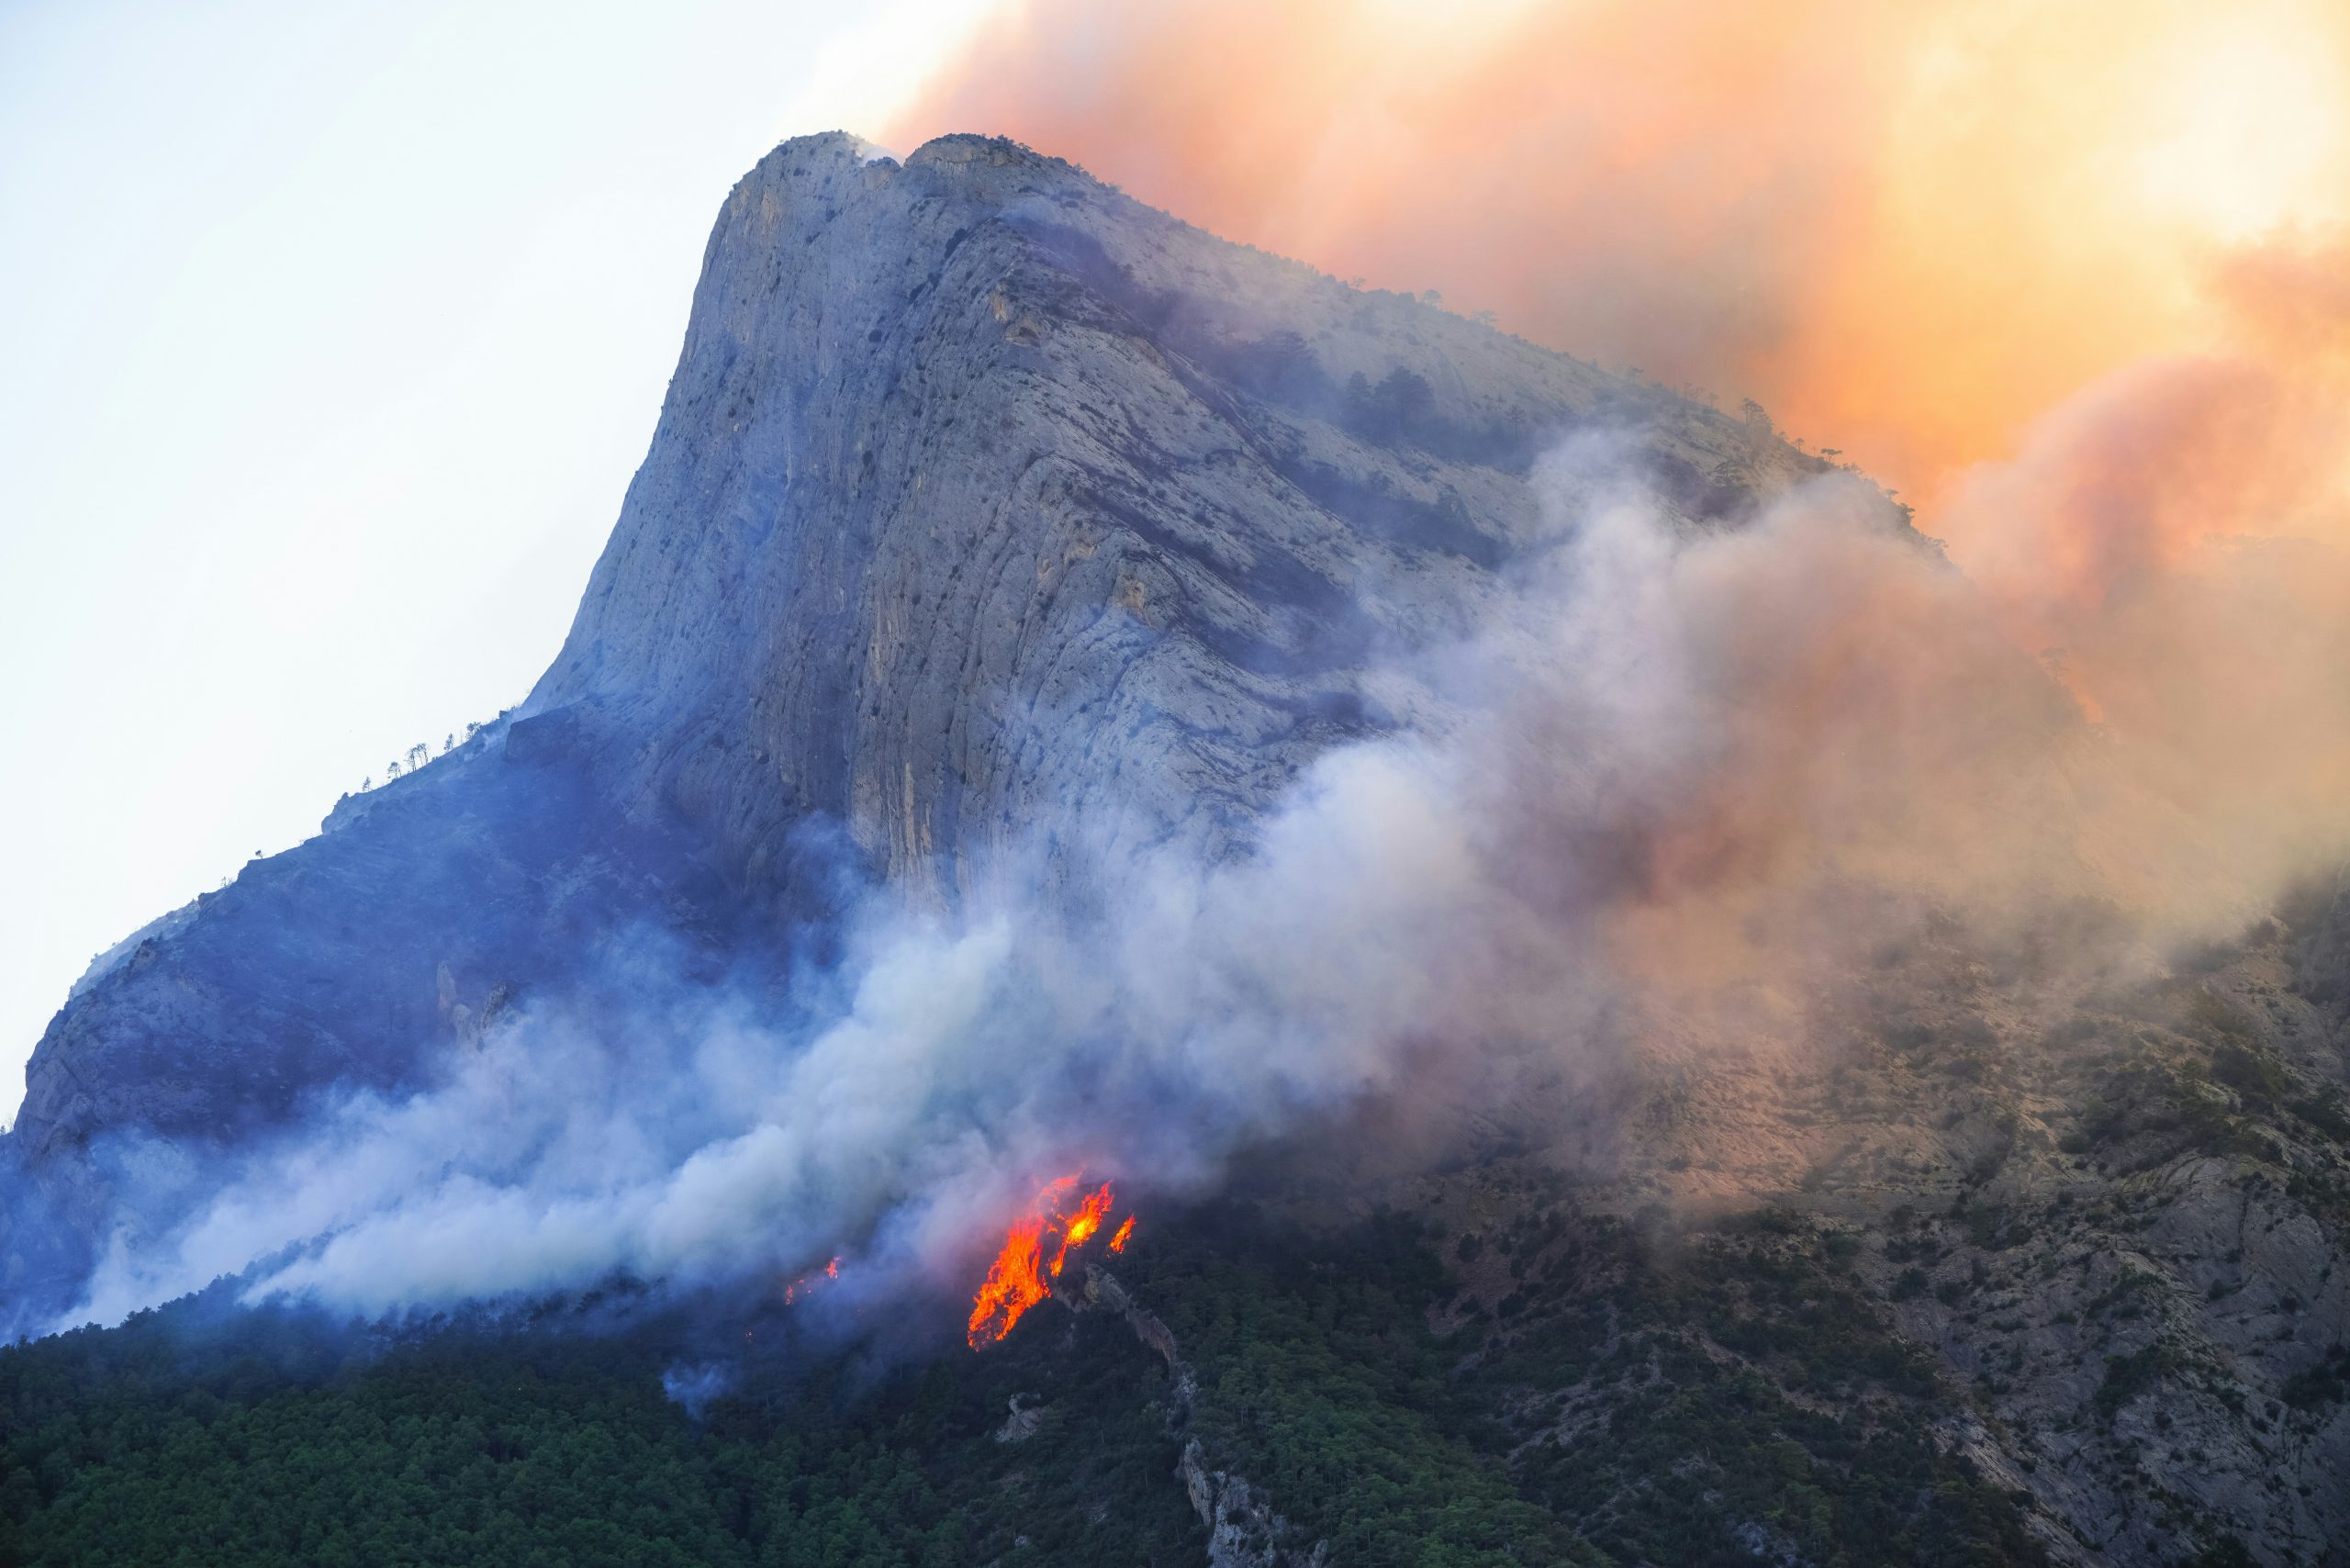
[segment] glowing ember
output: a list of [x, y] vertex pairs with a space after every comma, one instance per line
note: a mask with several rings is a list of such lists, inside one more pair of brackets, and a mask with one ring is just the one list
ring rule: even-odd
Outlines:
[[[1082, 1248], [1101, 1231], [1113, 1203], [1112, 1188], [1108, 1182], [1079, 1199], [1073, 1211], [1065, 1206], [1078, 1189], [1079, 1174], [1068, 1175], [1049, 1182], [1039, 1192], [1034, 1210], [1013, 1223], [975, 1298], [967, 1337], [974, 1350], [1002, 1339], [1025, 1312], [1050, 1294], [1049, 1280], [1061, 1274], [1070, 1252]], [[1120, 1250], [1134, 1224], [1130, 1216], [1112, 1242], [1113, 1250]]]
[[1129, 1215], [1120, 1226], [1108, 1243], [1109, 1249], [1113, 1253], [1122, 1253], [1125, 1247], [1133, 1232], [1135, 1225], [1135, 1216]]
[[796, 1279], [785, 1286], [784, 1300], [786, 1305], [793, 1305], [800, 1296], [808, 1293], [822, 1281], [837, 1280], [839, 1276], [840, 1259], [836, 1256], [828, 1261], [822, 1272], [822, 1280], [813, 1272]]

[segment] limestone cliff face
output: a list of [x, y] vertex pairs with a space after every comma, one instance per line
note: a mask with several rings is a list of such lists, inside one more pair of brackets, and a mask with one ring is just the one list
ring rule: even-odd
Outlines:
[[[1464, 625], [1541, 532], [1536, 458], [1594, 432], [1691, 529], [1729, 526], [1818, 466], [1767, 431], [1399, 296], [1370, 293], [1203, 233], [1011, 144], [953, 137], [893, 163], [830, 135], [785, 143], [743, 180], [720, 214], [661, 422], [563, 650], [520, 710], [408, 778], [338, 806], [320, 835], [142, 931], [94, 966], [39, 1043], [17, 1128], [0, 1142], [0, 1332], [66, 1306], [104, 1237], [166, 1220], [186, 1155], [262, 1136], [337, 1085], [408, 1083], [518, 998], [563, 994], [612, 946], [667, 943], [689, 963], [733, 966], [823, 894], [801, 857], [809, 824], [838, 824], [878, 871], [946, 902], [1002, 849], [1059, 823], [1224, 849], [1316, 752], [1415, 714], [1395, 656]], [[2336, 1562], [2350, 1524], [2350, 1274], [2335, 1268], [2350, 1217], [2350, 904], [2336, 879], [2289, 921], [2141, 983], [2087, 992], [1998, 942], [1936, 925], [1828, 990], [1820, 1048], [1796, 1056], [1647, 1050], [1614, 1107], [1605, 1159], [1531, 1102], [1475, 1166], [1432, 1173], [1359, 1139], [1333, 1208], [1381, 1195], [1443, 1224], [1460, 1293], [1450, 1312], [1493, 1344], [1615, 1316], [1641, 1301], [1622, 1239], [1737, 1269], [1658, 1318], [1640, 1365], [1668, 1342], [1782, 1389], [1785, 1408], [1873, 1421], [1907, 1407], [2023, 1514], [2054, 1562]], [[1260, 1495], [1196, 1445], [1181, 1472], [1222, 1562], [1313, 1562], [1306, 1498]], [[1491, 1414], [1521, 1439], [1513, 1463], [1610, 1440], [1602, 1419], [1646, 1384], [1589, 1371], [1505, 1390]], [[1169, 1362], [1179, 1414], [1197, 1391], [1166, 1327], [1101, 1276], [1089, 1291]], [[1817, 1376], [1752, 1328], [1817, 1326], [1827, 1304], [1848, 1337]], [[1723, 1534], [1759, 1558], [1794, 1559], [1765, 1519], [1725, 1517]], [[1684, 1235], [1651, 1216], [1726, 1215], [1719, 1236]]]
[[526, 711], [578, 707], [604, 734], [610, 791], [636, 811], [679, 814], [752, 881], [773, 875], [783, 836], [810, 812], [840, 816], [894, 874], [914, 876], [1029, 823], [1112, 801], [1152, 828], [1225, 832], [1331, 738], [1381, 721], [1364, 673], [1373, 649], [1422, 642], [1537, 526], [1528, 465], [1570, 431], [1605, 421], [1640, 429], [1639, 458], [1694, 516], [1731, 516], [1807, 462], [1734, 421], [1401, 297], [1365, 295], [1294, 263], [1228, 244], [1118, 196], [1068, 166], [1001, 142], [949, 138], [897, 163], [863, 159], [849, 138], [822, 136], [781, 146], [734, 190], [720, 217], [659, 431], [565, 645]]
[[1538, 529], [1531, 462], [1573, 432], [1622, 431], [1624, 456], [1694, 526], [1724, 525], [1818, 465], [1758, 429], [1398, 295], [1368, 294], [1148, 210], [1067, 165], [1002, 142], [950, 137], [896, 164], [833, 134], [784, 143], [741, 182], [721, 211], [659, 427], [562, 652], [519, 713], [410, 778], [339, 807], [318, 839], [263, 862], [106, 958], [67, 1002], [37, 1049], [20, 1118], [0, 1150], [0, 1299], [27, 1315], [70, 1291], [101, 1235], [158, 1217], [122, 1210], [126, 1170], [151, 1139], [196, 1148], [240, 1141], [335, 1083], [400, 1084], [509, 996], [557, 989], [597, 944], [649, 925], [717, 950], [746, 918], [801, 901], [791, 846], [811, 819], [841, 823], [879, 869], [943, 899], [990, 847], [1041, 822], [1080, 820], [1221, 846], [1318, 749], [1392, 720], [1380, 655], [1439, 637]]

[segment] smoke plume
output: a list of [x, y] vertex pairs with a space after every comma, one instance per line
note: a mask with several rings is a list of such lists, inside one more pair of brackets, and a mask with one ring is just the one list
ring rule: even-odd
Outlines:
[[[370, 1313], [586, 1286], [616, 1274], [692, 1286], [763, 1289], [843, 1258], [824, 1306], [969, 1290], [977, 1255], [1044, 1176], [1078, 1168], [1136, 1192], [1199, 1191], [1239, 1151], [1379, 1095], [1429, 1108], [1488, 1108], [1534, 1092], [1569, 1100], [1640, 1043], [1623, 1021], [1662, 1014], [1724, 1043], [1800, 1036], [1804, 999], [1864, 946], [1939, 913], [1998, 930], [2089, 900], [2124, 912], [2129, 953], [2225, 931], [2263, 911], [2283, 881], [2341, 853], [2350, 745], [2343, 561], [2324, 545], [2244, 545], [2143, 566], [2094, 604], [2065, 609], [2080, 662], [2051, 661], [2016, 640], [2016, 611], [1892, 522], [1874, 488], [1839, 474], [1815, 480], [1737, 533], [1682, 533], [1599, 442], [1554, 452], [1534, 480], [1551, 499], [1549, 537], [1470, 637], [1402, 660], [1427, 721], [1326, 755], [1233, 860], [1139, 841], [1101, 821], [1054, 823], [952, 915], [915, 910], [878, 886], [858, 902], [838, 966], [801, 975], [785, 1001], [680, 978], [690, 967], [648, 941], [583, 994], [543, 1002], [453, 1058], [439, 1086], [402, 1099], [358, 1094], [244, 1168], [170, 1237], [119, 1238], [77, 1318], [106, 1317], [243, 1270], [250, 1297], [291, 1294]], [[2135, 675], [2094, 723], [2063, 678], [2111, 667]], [[2037, 498], [2041, 465], [2087, 463], [2080, 454], [2029, 460], [1981, 481], [1987, 495]]]
[[[1550, 532], [1469, 636], [1398, 658], [1424, 719], [1326, 756], [1231, 860], [1146, 842], [1110, 821], [1046, 823], [951, 913], [910, 907], [884, 886], [856, 901], [837, 962], [773, 989], [703, 982], [651, 937], [582, 996], [542, 999], [411, 1097], [353, 1095], [241, 1164], [165, 1231], [118, 1237], [76, 1319], [106, 1316], [241, 1271], [248, 1290], [380, 1312], [632, 1276], [714, 1287], [773, 1285], [842, 1257], [827, 1304], [972, 1286], [976, 1260], [1044, 1178], [1080, 1168], [1134, 1195], [1203, 1189], [1237, 1152], [1377, 1096], [1434, 1105], [1497, 1104], [1529, 1088], [1567, 1100], [1638, 1048], [1644, 1018], [1706, 1043], [1801, 1039], [1807, 995], [1906, 920], [2070, 932], [2085, 960], [2126, 967], [2237, 927], [2350, 848], [2350, 258], [2337, 234], [2350, 186], [2350, 21], [2337, 6], [2283, 0], [2231, 13], [1838, 3], [1490, 5], [1437, 21], [1371, 0], [1097, 7], [1045, 0], [1009, 11], [885, 140], [985, 128], [1069, 157], [1222, 233], [1482, 309], [1543, 341], [1734, 396], [1749, 393], [1913, 491], [1951, 557], [1891, 525], [1870, 486], [1831, 474], [1735, 533], [1683, 533], [1599, 444], [1569, 445], [1538, 470]], [[159, 1188], [192, 1180], [162, 1152], [129, 1152]]]
[[[1072, 160], [1219, 233], [1408, 292], [1430, 288], [1550, 345], [1771, 409], [1784, 428], [1852, 454], [1869, 472], [1928, 502], [1971, 463], [2004, 454], [2019, 430], [2087, 385], [2150, 355], [2209, 353], [2232, 338], [2230, 297], [2252, 280], [2333, 290], [2337, 324], [2341, 272], [2323, 251], [2350, 218], [2350, 17], [2325, 0], [2275, 0], [2226, 9], [2118, 5], [1883, 6], [1859, 1], [1508, 0], [1436, 9], [1363, 0], [1155, 0], [1110, 9], [1056, 0], [1007, 6], [884, 139], [906, 147], [937, 132], [984, 128]], [[2295, 364], [2301, 346], [2279, 337], [2265, 353]]]

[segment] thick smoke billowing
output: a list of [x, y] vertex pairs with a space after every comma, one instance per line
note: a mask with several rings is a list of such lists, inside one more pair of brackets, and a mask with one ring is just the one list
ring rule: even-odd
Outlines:
[[[1252, 854], [1212, 861], [1180, 845], [1136, 852], [1104, 822], [1047, 823], [952, 914], [909, 908], [883, 887], [856, 901], [836, 965], [799, 976], [787, 995], [695, 981], [655, 944], [574, 997], [546, 1000], [453, 1056], [438, 1086], [409, 1097], [350, 1096], [289, 1139], [254, 1153], [170, 1234], [118, 1237], [75, 1319], [109, 1316], [246, 1269], [251, 1297], [287, 1294], [371, 1313], [583, 1286], [618, 1273], [679, 1285], [763, 1288], [841, 1255], [837, 1301], [968, 1290], [974, 1259], [1042, 1178], [1080, 1166], [1133, 1192], [1197, 1192], [1237, 1152], [1381, 1095], [1435, 1119], [1535, 1088], [1566, 1102], [1641, 1046], [1642, 1023], [1669, 1014], [1698, 1043], [1801, 1038], [1804, 1000], [1860, 946], [1942, 911], [1996, 929], [2099, 907], [2098, 962], [2118, 964], [2251, 919], [2290, 880], [2341, 856], [2350, 774], [2350, 572], [2317, 543], [2115, 547], [2132, 566], [2098, 585], [1977, 583], [1889, 521], [1873, 489], [1840, 475], [1815, 481], [1738, 532], [1687, 533], [1619, 476], [1605, 445], [1577, 444], [1540, 466], [1550, 535], [1468, 638], [1396, 661], [1423, 720], [1326, 756], [1262, 823]], [[2117, 537], [2175, 529], [2099, 479], [2109, 411], [2094, 398], [2014, 468], [1979, 476], [1976, 504], [2015, 508], [2012, 529], [2071, 527], [2048, 510], [2107, 504]]]
[[[1551, 346], [1770, 406], [1784, 428], [1845, 450], [1882, 480], [1938, 504], [1946, 484], [2082, 386], [2150, 356], [2242, 352], [2227, 317], [2247, 289], [2303, 300], [2332, 291], [2338, 347], [2342, 233], [2350, 223], [2350, 12], [2333, 0], [2268, 0], [2223, 9], [2097, 3], [2021, 7], [1995, 0], [1893, 6], [1856, 0], [1508, 0], [1453, 6], [1402, 6], [1373, 0], [1142, 0], [1110, 9], [1069, 0], [1012, 3], [882, 139], [897, 146], [980, 126], [1070, 160], [1217, 232], [1408, 292], [1430, 288]], [[2287, 370], [2305, 361], [2310, 333], [2269, 333], [2255, 361]]]
[[[2132, 896], [2208, 911], [2230, 879], [2263, 889], [2293, 873], [2342, 774], [2341, 552], [2350, 538], [2350, 12], [2322, 0], [2269, 0], [2224, 14], [2107, 4], [2020, 8], [1986, 0], [1901, 8], [1836, 0], [1528, 2], [1414, 11], [1367, 0], [1134, 5], [1108, 16], [1065, 0], [1031, 0], [1006, 8], [891, 129], [898, 140], [980, 123], [1074, 160], [1215, 230], [1395, 288], [1430, 288], [1550, 345], [1771, 406], [1783, 428], [1830, 443], [1911, 497], [1993, 611], [1950, 629], [1962, 665], [1981, 638], [2041, 657], [2100, 733], [2065, 732], [2104, 792], [2050, 832]], [[2121, 819], [2143, 835], [2166, 808], [2182, 812], [2160, 854], [2115, 837]], [[1927, 817], [1981, 811], [1939, 787]], [[2234, 867], [2190, 878], [2180, 860]], [[2020, 700], [1996, 681], [1983, 701]]]

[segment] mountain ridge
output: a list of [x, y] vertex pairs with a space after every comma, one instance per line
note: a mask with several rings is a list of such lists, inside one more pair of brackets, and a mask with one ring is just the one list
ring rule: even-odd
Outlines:
[[[1932, 553], [1901, 508], [1744, 418], [1209, 235], [1013, 143], [952, 136], [890, 161], [834, 132], [778, 146], [721, 207], [659, 423], [562, 648], [518, 709], [397, 782], [338, 803], [319, 834], [103, 955], [60, 1010], [28, 1070], [27, 1109], [0, 1147], [0, 1284], [23, 1327], [51, 1324], [107, 1253], [151, 1244], [206, 1200], [208, 1161], [268, 1148], [341, 1093], [401, 1099], [464, 1071], [519, 1014], [611, 1002], [603, 965], [643, 952], [756, 1011], [831, 955], [842, 906], [876, 886], [934, 915], [980, 902], [1009, 861], [1071, 905], [1127, 893], [1063, 882], [1062, 834], [1224, 868], [1330, 756], [1449, 723], [1449, 694], [1414, 661], [1482, 624], [1557, 540], [1625, 488], [1679, 542], [1729, 539], [1786, 496], [1834, 487], [1878, 538]], [[2002, 924], [1835, 886], [1800, 969], [1731, 987], [1740, 1027], [1715, 1027], [1701, 994], [1605, 1012], [1582, 1077], [1527, 1078], [1431, 1135], [1371, 1095], [1291, 1146], [1241, 1149], [1252, 1218], [1184, 1213], [1121, 1267], [1122, 1295], [1182, 1340], [1203, 1399], [1194, 1475], [1242, 1475], [1306, 1539], [1449, 1526], [1427, 1476], [1473, 1479], [1493, 1519], [1630, 1564], [1705, 1543], [1714, 1561], [1832, 1562], [1834, 1551], [1941, 1551], [1951, 1562], [2332, 1562], [2349, 1521], [2345, 1148], [2343, 902], [2331, 887], [2203, 951], [2162, 953], [2111, 904], [2060, 900]], [[1394, 1469], [1409, 1510], [1358, 1520], [1330, 1432]], [[1598, 868], [1643, 897], [1662, 876], [1644, 842]], [[1003, 1351], [1045, 1379], [1057, 1330], [1026, 1328]], [[987, 1387], [989, 1431], [1020, 1391]]]
[[67, 1256], [92, 1257], [154, 1138], [219, 1148], [277, 1125], [333, 1083], [397, 1090], [497, 993], [560, 981], [565, 948], [609, 940], [632, 921], [708, 934], [813, 896], [798, 845], [811, 822], [839, 823], [864, 858], [898, 884], [951, 883], [1039, 816], [1129, 815], [1138, 835], [1189, 834], [1227, 848], [1305, 761], [1413, 698], [1368, 671], [1372, 648], [1424, 643], [1539, 525], [1524, 475], [1539, 447], [1572, 428], [1617, 429], [1695, 526], [1716, 526], [1823, 466], [1753, 427], [1399, 296], [1364, 295], [1299, 264], [1227, 244], [1108, 189], [1069, 164], [988, 138], [944, 137], [894, 164], [833, 133], [783, 142], [734, 187], [712, 231], [688, 335], [653, 439], [563, 649], [520, 708], [417, 773], [337, 806], [318, 839], [255, 863], [79, 985], [33, 1053], [23, 1109], [0, 1151], [17, 1201], [0, 1243], [0, 1284], [24, 1292]]

